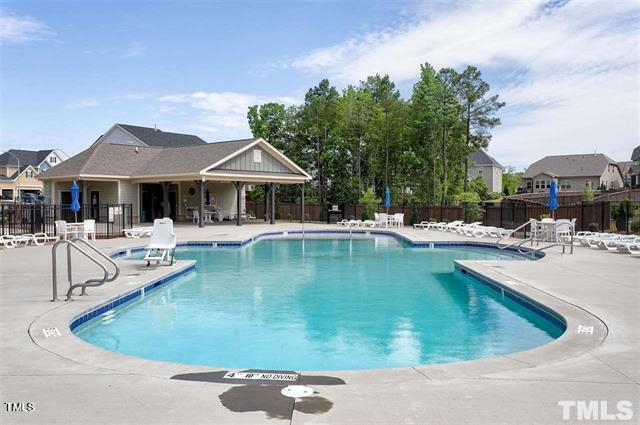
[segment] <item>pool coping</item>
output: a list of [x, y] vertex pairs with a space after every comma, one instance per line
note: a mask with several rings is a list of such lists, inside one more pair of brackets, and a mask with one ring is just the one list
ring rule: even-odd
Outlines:
[[[606, 340], [608, 330], [604, 322], [586, 310], [525, 283], [510, 279], [490, 267], [496, 261], [456, 260], [455, 265], [458, 272], [470, 274], [480, 282], [491, 289], [500, 291], [516, 301], [521, 300], [541, 308], [545, 313], [566, 323], [566, 330], [560, 337], [549, 343], [524, 351], [460, 362], [418, 365], [412, 367], [332, 371], [304, 371], [300, 374], [327, 374], [344, 379], [347, 383], [401, 381], [412, 379], [445, 379], [484, 376], [508, 370], [529, 368], [570, 358], [591, 350]], [[86, 321], [115, 307], [119, 299], [132, 300], [196, 268], [195, 262], [182, 260], [168, 268], [156, 267], [152, 276], [133, 288], [91, 300], [89, 305], [85, 302], [64, 303], [34, 320], [29, 328], [29, 333], [35, 344], [47, 350], [74, 361], [124, 373], [140, 374], [167, 378], [184, 373], [210, 372], [216, 370], [241, 371], [222, 367], [191, 365], [138, 358], [102, 349], [84, 341], [73, 334], [71, 327], [81, 316]], [[232, 242], [196, 241], [180, 242], [179, 246], [241, 247], [260, 239], [302, 234], [300, 230], [261, 232], [243, 241]], [[435, 242], [415, 241], [392, 230], [356, 232], [365, 234], [391, 236], [405, 241], [416, 247], [433, 247], [468, 246], [487, 247], [494, 244], [483, 242]], [[144, 248], [144, 246], [114, 250], [111, 254], [115, 259]], [[47, 339], [40, 329], [58, 327], [61, 336]], [[344, 230], [315, 230], [304, 232], [311, 234], [325, 234], [350, 233]], [[593, 334], [579, 334], [577, 330], [579, 325], [593, 326]], [[537, 260], [545, 262], [543, 256]]]

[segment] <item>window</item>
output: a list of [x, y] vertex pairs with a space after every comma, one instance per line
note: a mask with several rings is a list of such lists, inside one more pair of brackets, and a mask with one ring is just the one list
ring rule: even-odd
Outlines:
[[527, 189], [532, 189], [533, 185], [533, 181], [527, 181], [526, 184]]
[[52, 164], [56, 164], [57, 162], [57, 157], [53, 156], [52, 155], [49, 159], [49, 163]]
[[540, 180], [536, 180], [535, 183], [535, 189], [540, 189], [540, 185], [541, 181]]
[[585, 188], [586, 187], [590, 189], [593, 189], [592, 181], [590, 180], [586, 180], [585, 184]]
[[572, 188], [571, 181], [569, 180], [561, 180], [560, 179], [559, 184], [560, 189], [567, 190]]
[[481, 169], [480, 170], [479, 168], [478, 173], [480, 176], [483, 172], [483, 170]]
[[25, 172], [27, 178], [33, 178], [33, 171], [31, 170], [27, 170], [26, 173]]
[[254, 149], [256, 150], [253, 150], [253, 162], [256, 163], [260, 163], [261, 161], [261, 155], [262, 151], [258, 149]]

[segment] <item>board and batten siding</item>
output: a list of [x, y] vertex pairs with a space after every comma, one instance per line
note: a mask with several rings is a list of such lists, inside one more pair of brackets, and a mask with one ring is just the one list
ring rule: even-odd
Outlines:
[[125, 180], [120, 180], [120, 203], [128, 204], [132, 204], [132, 209], [133, 223], [139, 223], [139, 213], [140, 209], [139, 200], [139, 184], [135, 183]]
[[[272, 155], [266, 151], [257, 147], [248, 150], [218, 166], [216, 169], [224, 170], [245, 171], [261, 172], [280, 173], [292, 173], [293, 171], [286, 166]], [[259, 162], [254, 161], [254, 151], [259, 151], [261, 157]]]

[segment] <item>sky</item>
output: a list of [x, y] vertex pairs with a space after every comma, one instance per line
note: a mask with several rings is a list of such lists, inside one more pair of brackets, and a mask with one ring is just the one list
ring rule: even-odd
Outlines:
[[640, 143], [640, 1], [534, 1], [254, 1], [202, 2], [180, 1], [1, 1], [0, 8], [0, 148], [44, 149], [56, 147], [73, 156], [118, 122], [198, 135], [209, 142], [250, 137], [246, 118], [247, 106], [262, 102], [300, 103], [308, 89], [327, 77], [339, 90], [374, 74], [389, 74], [407, 99], [424, 63], [461, 70], [468, 65], [477, 66], [492, 89], [507, 105], [499, 113], [503, 125], [495, 128], [488, 152], [502, 164], [521, 169], [545, 155], [602, 152], [619, 161], [630, 159], [632, 149]]

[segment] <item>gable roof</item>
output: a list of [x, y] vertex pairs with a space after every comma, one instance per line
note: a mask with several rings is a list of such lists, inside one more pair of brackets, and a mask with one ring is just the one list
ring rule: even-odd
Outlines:
[[167, 132], [158, 129], [117, 123], [116, 125], [132, 135], [148, 146], [167, 148], [173, 148], [186, 146], [203, 145], [208, 143], [198, 136], [187, 134]]
[[634, 163], [633, 161], [618, 161], [617, 164], [623, 176]]
[[476, 165], [481, 165], [479, 166], [487, 165], [491, 165], [495, 166], [502, 167], [494, 158], [487, 154], [484, 150], [480, 149], [479, 151], [469, 153], [468, 158]]
[[36, 167], [47, 158], [47, 156], [55, 149], [48, 149], [35, 151], [31, 150], [10, 149], [8, 152], [5, 152], [0, 155], [0, 166], [17, 166], [18, 164], [16, 157], [20, 160], [20, 166], [23, 168], [28, 165]]
[[601, 176], [605, 169], [610, 164], [615, 164], [617, 167], [617, 163], [604, 154], [596, 153], [592, 154], [562, 155], [551, 156], [547, 156], [535, 162], [528, 167], [522, 176], [526, 178], [531, 178], [542, 173], [551, 173], [556, 176], [563, 177], [580, 177]]
[[[270, 146], [261, 139], [243, 139], [239, 140], [173, 148], [163, 148], [122, 144], [98, 143], [56, 166], [38, 175], [39, 179], [74, 178], [87, 178], [91, 176], [107, 178], [147, 178], [167, 176], [199, 176], [206, 169], [243, 151], [250, 146], [260, 143]], [[299, 173], [292, 171], [290, 176], [303, 177], [309, 177], [301, 168]]]
[[639, 161], [640, 159], [640, 145], [635, 148], [634, 149], [631, 156], [631, 160], [634, 161]]

